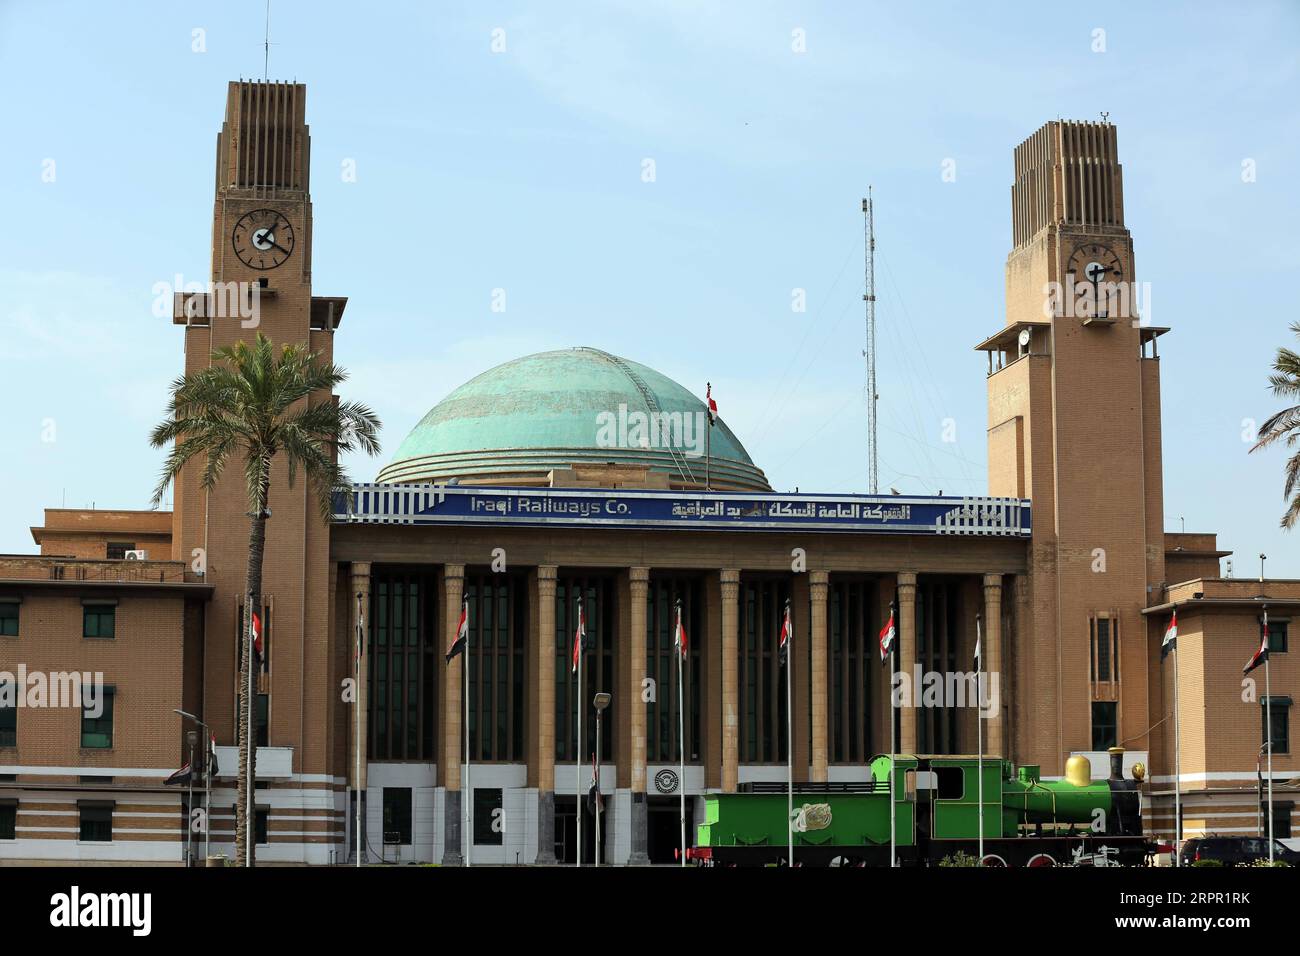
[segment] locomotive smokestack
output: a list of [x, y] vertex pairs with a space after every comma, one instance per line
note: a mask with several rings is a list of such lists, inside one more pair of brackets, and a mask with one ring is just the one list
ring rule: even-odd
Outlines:
[[1123, 759], [1125, 752], [1125, 748], [1116, 746], [1108, 749], [1110, 760], [1110, 780], [1119, 780], [1123, 779]]

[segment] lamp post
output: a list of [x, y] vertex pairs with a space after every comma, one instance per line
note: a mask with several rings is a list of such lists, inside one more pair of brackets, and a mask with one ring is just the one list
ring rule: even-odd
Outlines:
[[[205, 790], [203, 823], [205, 864], [210, 852], [210, 815], [211, 773], [211, 762], [205, 750], [204, 775], [204, 782]], [[210, 730], [206, 724], [196, 716], [180, 709], [173, 709], [175, 713], [195, 723], [198, 727], [202, 728], [206, 739], [210, 738]], [[193, 765], [193, 744], [191, 740], [191, 769]], [[191, 825], [187, 822], [187, 828]]]
[[193, 766], [195, 745], [197, 741], [198, 731], [190, 730], [186, 734], [189, 751], [189, 765], [190, 771], [187, 782], [186, 842], [185, 846], [186, 858], [186, 869], [192, 865], [192, 837], [193, 829], [190, 817], [192, 813], [193, 797], [193, 786], [194, 770]]
[[593, 766], [593, 773], [597, 796], [594, 809], [595, 813], [595, 853], [593, 865], [599, 866], [601, 859], [601, 802], [599, 780], [599, 766], [601, 755], [601, 729], [603, 713], [610, 703], [611, 695], [605, 691], [596, 694], [593, 700], [593, 706], [596, 712], [596, 751]]

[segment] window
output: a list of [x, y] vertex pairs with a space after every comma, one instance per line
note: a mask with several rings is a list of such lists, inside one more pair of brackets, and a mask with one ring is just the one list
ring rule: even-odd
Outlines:
[[[1294, 803], [1290, 801], [1279, 801], [1275, 799], [1273, 803], [1273, 836], [1275, 841], [1292, 839], [1292, 826], [1291, 822]], [[1266, 800], [1260, 804], [1260, 818], [1267, 821], [1268, 809], [1268, 804]]]
[[113, 804], [79, 804], [79, 839], [84, 842], [112, 842], [113, 836], [112, 818], [113, 814]]
[[1118, 682], [1120, 678], [1119, 665], [1119, 634], [1118, 619], [1107, 615], [1095, 615], [1090, 620], [1090, 660], [1092, 671], [1092, 680], [1096, 682], [1111, 683]]
[[107, 547], [107, 558], [110, 560], [121, 560], [125, 558], [126, 552], [137, 550], [135, 544], [131, 542], [108, 542]]
[[499, 846], [503, 844], [503, 830], [502, 807], [503, 791], [499, 788], [475, 788], [473, 794], [473, 841], [475, 845], [484, 845]]
[[16, 836], [16, 823], [17, 801], [0, 801], [0, 841], [7, 840], [14, 840]]
[[1286, 653], [1288, 649], [1288, 622], [1284, 620], [1269, 620], [1269, 648], [1270, 654], [1277, 653]]
[[[369, 608], [365, 615], [368, 628], [368, 757], [375, 760], [431, 760], [435, 749], [435, 722], [443, 652], [436, 579], [432, 573], [415, 570], [375, 567]], [[477, 627], [475, 612], [471, 611], [470, 628]], [[471, 634], [471, 645], [477, 635]]]
[[261, 747], [269, 747], [269, 694], [257, 694], [254, 718], [254, 727], [256, 746]]
[[383, 838], [385, 844], [411, 845], [412, 841], [412, 788], [400, 788], [384, 787], [383, 792]]
[[20, 604], [15, 601], [0, 601], [0, 636], [19, 636], [19, 614]]
[[[106, 749], [113, 747], [113, 723], [115, 700], [115, 687], [104, 687], [96, 699], [83, 701], [81, 728], [81, 748]], [[87, 698], [91, 696], [89, 692], [85, 692], [83, 688]]]
[[[757, 579], [742, 581], [739, 596], [739, 653], [738, 682], [740, 695], [739, 732], [739, 758], [744, 763], [776, 763], [786, 760], [786, 706], [785, 669], [780, 665], [778, 645], [785, 600], [789, 597], [789, 586], [786, 580]], [[795, 654], [805, 653], [810, 643], [806, 640], [807, 626], [800, 619], [796, 609], [792, 608]]]
[[881, 668], [874, 656], [878, 645], [874, 642], [880, 626], [874, 580], [832, 581], [829, 590], [828, 612], [829, 666], [829, 755], [832, 763], [864, 764], [873, 756], [871, 741], [870, 675]]
[[260, 807], [255, 809], [255, 834], [256, 844], [260, 846], [269, 844], [269, 808]]
[[0, 747], [16, 747], [17, 718], [18, 714], [17, 699], [18, 686], [16, 681], [12, 680], [0, 685]]
[[103, 604], [88, 604], [83, 606], [83, 637], [98, 638], [110, 639], [115, 637], [115, 606]]
[[[522, 578], [497, 574], [466, 574], [465, 595], [469, 603], [467, 662], [469, 703], [468, 723], [469, 751], [474, 761], [523, 761], [526, 743], [524, 738], [527, 613], [526, 589]], [[413, 749], [416, 720], [416, 671], [407, 672], [409, 747]], [[408, 647], [407, 658], [412, 659], [413, 647]], [[399, 693], [395, 681], [392, 692]]]
[[701, 606], [699, 581], [688, 578], [676, 578], [654, 575], [647, 585], [647, 603], [646, 674], [654, 676], [657, 692], [646, 704], [646, 760], [652, 762], [678, 762], [680, 746], [678, 715], [678, 653], [675, 641], [676, 601], [681, 600], [683, 621], [688, 640], [688, 659], [682, 662], [682, 682], [686, 690], [686, 705], [683, 715], [688, 761], [699, 761], [701, 749], [701, 714], [700, 687], [703, 645], [706, 637], [701, 625]]
[[[962, 800], [964, 793], [966, 768], [960, 767], [940, 767], [935, 770], [936, 784], [936, 798], [943, 800]], [[974, 768], [970, 768], [974, 777], [975, 775]], [[976, 787], [978, 783], [976, 777]]]
[[[616, 630], [614, 583], [607, 577], [558, 576], [556, 589], [555, 690], [555, 744], [557, 761], [573, 762], [577, 745], [576, 706], [582, 704], [583, 763], [588, 765], [595, 750], [596, 722], [592, 701], [598, 692], [611, 692], [614, 699], [602, 718], [601, 761], [611, 761], [621, 696], [614, 685]], [[586, 647], [581, 664], [581, 691], [572, 666], [572, 653], [577, 621], [578, 597], [583, 596], [583, 612], [586, 624]]]
[[1267, 721], [1271, 712], [1272, 726], [1271, 738], [1274, 754], [1289, 754], [1289, 711], [1292, 701], [1288, 696], [1275, 696], [1270, 698], [1261, 698], [1261, 727], [1266, 739], [1269, 739]]
[[1092, 706], [1092, 751], [1103, 751], [1117, 745], [1117, 703], [1113, 701], [1093, 701]]

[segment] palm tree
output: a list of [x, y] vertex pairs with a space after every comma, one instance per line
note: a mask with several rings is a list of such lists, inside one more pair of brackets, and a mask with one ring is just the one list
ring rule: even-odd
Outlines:
[[[1257, 443], [1252, 447], [1251, 453], [1284, 439], [1287, 448], [1294, 448], [1300, 441], [1300, 405], [1293, 405], [1274, 414], [1260, 426]], [[1278, 398], [1300, 398], [1300, 355], [1286, 347], [1279, 347], [1273, 373], [1269, 378], [1271, 391]], [[1289, 499], [1289, 505], [1280, 522], [1281, 528], [1292, 529], [1300, 517], [1300, 450], [1284, 464], [1284, 499]], [[1300, 322], [1290, 325], [1290, 330], [1300, 339]]]
[[[173, 381], [167, 418], [152, 431], [151, 444], [156, 448], [172, 446], [152, 501], [155, 506], [189, 461], [205, 458], [200, 482], [205, 490], [214, 489], [232, 455], [242, 458], [250, 521], [245, 597], [246, 609], [261, 607], [261, 582], [273, 458], [282, 452], [288, 464], [288, 484], [292, 486], [300, 468], [316, 494], [322, 516], [328, 521], [334, 491], [349, 481], [337, 462], [339, 453], [360, 449], [372, 455], [378, 452], [379, 419], [363, 404], [335, 401], [332, 390], [346, 379], [346, 372], [298, 344], [275, 345], [259, 331], [252, 346], [242, 341], [213, 351], [211, 365]], [[248, 817], [248, 778], [252, 631], [247, 627], [242, 641], [238, 731], [239, 761], [236, 856], [252, 866], [255, 840]]]

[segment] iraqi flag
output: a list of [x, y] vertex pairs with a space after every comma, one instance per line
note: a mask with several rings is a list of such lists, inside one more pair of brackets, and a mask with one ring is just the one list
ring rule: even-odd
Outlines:
[[687, 634], [684, 627], [680, 602], [677, 603], [676, 610], [675, 639], [675, 646], [684, 661], [688, 654], [688, 641]]
[[467, 645], [468, 637], [468, 599], [464, 598], [462, 604], [462, 610], [453, 642], [446, 655], [446, 662], [449, 663], [455, 656], [463, 651]]
[[207, 771], [210, 778], [215, 778], [219, 773], [219, 765], [216, 748], [217, 746], [215, 733], [211, 733], [209, 742]]
[[974, 652], [974, 663], [977, 674], [981, 672], [982, 668], [982, 651], [981, 647], [982, 641], [982, 630], [980, 617], [978, 615], [976, 619], [977, 637]]
[[1161, 650], [1161, 656], [1162, 660], [1167, 656], [1170, 651], [1176, 650], [1176, 642], [1178, 634], [1176, 612], [1175, 608], [1162, 641]]
[[260, 616], [255, 610], [252, 615], [253, 651], [255, 662], [256, 669], [265, 669], [265, 664], [263, 634], [262, 623]]
[[599, 775], [596, 759], [596, 755], [593, 752], [592, 759], [592, 774], [588, 797], [588, 808], [593, 814], [598, 811], [603, 813], [603, 799], [600, 788]]
[[1247, 674], [1268, 660], [1269, 652], [1269, 631], [1266, 614], [1261, 625], [1261, 642], [1259, 648], [1243, 668], [1243, 674]]
[[578, 619], [574, 637], [571, 669], [573, 673], [577, 672], [581, 656], [586, 640], [585, 617], [581, 595], [578, 596]]
[[188, 761], [180, 768], [167, 777], [163, 784], [169, 786], [189, 783], [192, 778], [192, 770], [191, 765]]
[[784, 611], [783, 622], [779, 638], [779, 658], [781, 666], [785, 666], [788, 658], [788, 651], [791, 634], [791, 621], [789, 603], [787, 600]]
[[718, 410], [716, 402], [711, 398], [711, 383], [706, 383], [706, 400], [709, 422], [710, 426], [714, 424], [716, 419]]
[[896, 629], [892, 605], [889, 618], [879, 634], [879, 645], [882, 664], [887, 664], [892, 651], [896, 635]]

